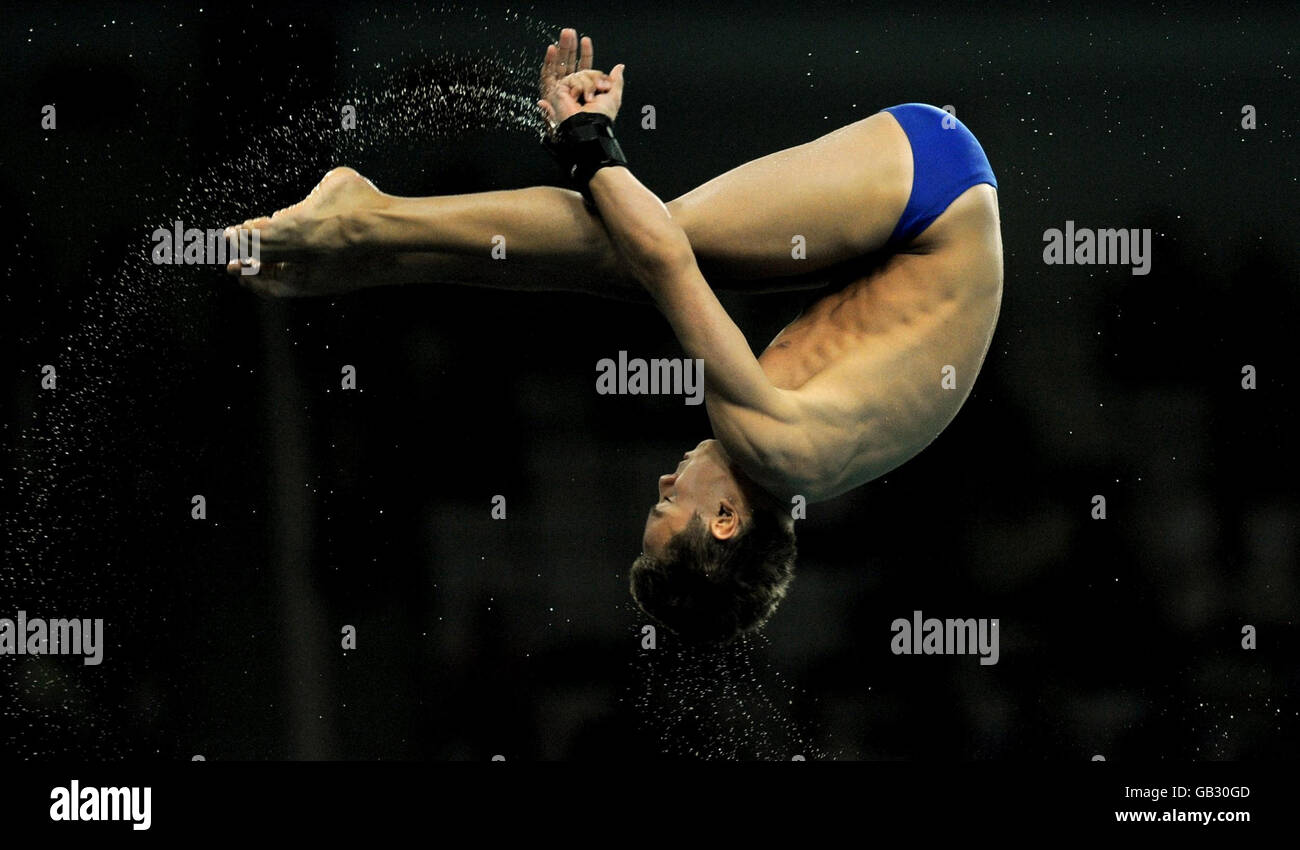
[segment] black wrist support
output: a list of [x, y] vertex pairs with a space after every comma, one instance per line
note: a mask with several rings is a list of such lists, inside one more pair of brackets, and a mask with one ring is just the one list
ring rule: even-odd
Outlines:
[[591, 112], [577, 112], [555, 127], [552, 135], [544, 139], [543, 143], [560, 164], [566, 178], [590, 200], [588, 183], [597, 170], [603, 167], [616, 165], [627, 166], [627, 160], [613, 132], [613, 120], [604, 114]]

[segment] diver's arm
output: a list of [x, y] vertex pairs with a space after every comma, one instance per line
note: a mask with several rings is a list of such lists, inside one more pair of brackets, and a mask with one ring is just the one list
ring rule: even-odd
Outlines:
[[619, 255], [635, 279], [649, 292], [672, 326], [680, 343], [691, 357], [704, 359], [706, 388], [727, 401], [782, 416], [788, 406], [784, 392], [774, 387], [763, 371], [739, 328], [735, 325], [700, 272], [686, 234], [659, 199], [643, 185], [625, 167], [618, 166], [599, 169], [590, 182], [590, 192]]
[[717, 436], [754, 476], [770, 486], [775, 479], [762, 473], [809, 467], [813, 429], [797, 393], [776, 387], [767, 376], [739, 328], [728, 315], [700, 271], [685, 231], [673, 220], [662, 202], [623, 166], [599, 168], [589, 183], [590, 192], [618, 253], [635, 278], [646, 288], [670, 323], [681, 345], [691, 357], [702, 359], [709, 415]]

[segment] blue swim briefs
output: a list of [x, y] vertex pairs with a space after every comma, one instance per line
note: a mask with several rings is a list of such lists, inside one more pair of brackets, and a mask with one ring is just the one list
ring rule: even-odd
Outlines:
[[890, 113], [900, 124], [910, 143], [914, 167], [911, 193], [905, 209], [889, 239], [890, 246], [908, 242], [927, 228], [960, 195], [975, 184], [988, 183], [997, 189], [997, 183], [986, 155], [973, 133], [953, 115], [928, 104], [907, 103], [880, 110]]

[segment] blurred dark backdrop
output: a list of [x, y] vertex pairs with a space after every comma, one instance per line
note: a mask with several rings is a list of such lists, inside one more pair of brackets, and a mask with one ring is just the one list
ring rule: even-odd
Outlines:
[[[657, 756], [909, 759], [1227, 759], [1295, 757], [1297, 499], [1293, 396], [1297, 187], [1294, 9], [1241, 3], [1216, 11], [1167, 3], [1091, 13], [1072, 6], [656, 4], [441, 8], [411, 5], [19, 4], [6, 13], [0, 68], [10, 115], [0, 148], [0, 210], [9, 247], [0, 302], [4, 538], [0, 615], [105, 617], [109, 648], [100, 668], [61, 659], [0, 657], [0, 751], [20, 757], [546, 759]], [[999, 179], [1007, 278], [1000, 325], [973, 395], [951, 427], [921, 455], [882, 480], [807, 512], [794, 591], [763, 636], [720, 656], [643, 649], [625, 581], [657, 477], [709, 431], [704, 411], [671, 398], [597, 396], [595, 362], [618, 352], [678, 356], [668, 325], [652, 309], [564, 294], [509, 293], [441, 286], [375, 290], [328, 301], [263, 302], [208, 269], [152, 269], [142, 263], [152, 229], [183, 213], [213, 228], [299, 200], [328, 167], [346, 162], [398, 195], [466, 192], [554, 182], [553, 167], [523, 124], [452, 127], [425, 137], [388, 126], [383, 142], [363, 146], [302, 128], [301, 117], [396, 74], [498, 84], [524, 101], [547, 38], [568, 24], [596, 37], [598, 66], [628, 63], [627, 111], [655, 104], [658, 129], [628, 123], [622, 139], [641, 179], [666, 200], [745, 160], [808, 140], [895, 102], [950, 103], [981, 140]], [[890, 655], [890, 621], [919, 609], [931, 616], [1000, 618], [1001, 663]], [[1042, 264], [1042, 233], [1070, 219], [1082, 226], [1153, 228], [1153, 271]], [[725, 299], [758, 350], [796, 313], [799, 296]], [[357, 367], [360, 392], [338, 391], [342, 365]], [[40, 366], [59, 366], [59, 390], [39, 390]], [[189, 519], [193, 494], [206, 495], [208, 520]], [[58, 129], [40, 129], [42, 105], [57, 105]], [[358, 628], [358, 649], [339, 648], [344, 624]], [[507, 520], [490, 518], [493, 495], [507, 496]], [[1089, 518], [1094, 494], [1107, 497], [1107, 519]], [[1240, 648], [1245, 624], [1258, 629], [1259, 649]], [[1243, 365], [1258, 369], [1258, 389], [1241, 389]], [[1240, 127], [1244, 104], [1257, 108], [1258, 128]], [[415, 97], [393, 119], [428, 108]]]

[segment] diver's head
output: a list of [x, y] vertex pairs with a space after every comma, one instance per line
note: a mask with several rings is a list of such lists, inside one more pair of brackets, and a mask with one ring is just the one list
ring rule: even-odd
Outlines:
[[792, 519], [780, 501], [754, 483], [731, 460], [717, 440], [706, 440], [685, 455], [674, 473], [659, 478], [659, 500], [650, 513], [645, 528], [642, 554], [634, 562], [630, 576], [632, 596], [644, 611], [689, 643], [722, 644], [761, 625], [772, 614], [792, 579], [796, 551]]

